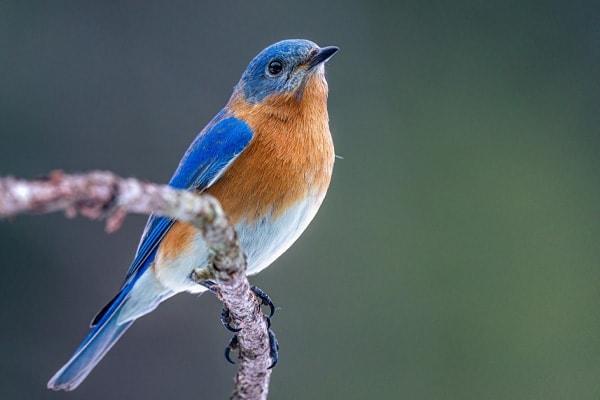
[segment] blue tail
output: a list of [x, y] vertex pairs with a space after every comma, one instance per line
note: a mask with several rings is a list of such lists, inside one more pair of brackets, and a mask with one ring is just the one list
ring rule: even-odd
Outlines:
[[126, 296], [121, 293], [103, 310], [104, 314], [91, 329], [88, 335], [70, 359], [50, 380], [47, 385], [49, 389], [60, 390], [65, 390], [69, 391], [75, 389], [87, 376], [131, 325], [135, 320], [129, 320], [119, 324], [118, 319], [121, 309], [126, 300]]
[[151, 270], [147, 266], [154, 260], [152, 255], [141, 260], [146, 268], [137, 269], [137, 274], [129, 277], [115, 298], [108, 303], [93, 319], [89, 333], [67, 363], [50, 379], [47, 385], [49, 389], [70, 391], [76, 389], [136, 319], [154, 310], [160, 302], [175, 294], [164, 287], [155, 277]]

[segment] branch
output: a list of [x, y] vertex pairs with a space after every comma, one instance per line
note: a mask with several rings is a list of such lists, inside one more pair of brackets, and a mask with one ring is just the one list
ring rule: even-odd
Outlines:
[[69, 218], [79, 214], [92, 219], [106, 218], [106, 230], [111, 233], [121, 227], [127, 213], [155, 214], [169, 217], [190, 223], [201, 231], [213, 255], [209, 274], [195, 271], [190, 275], [198, 282], [210, 278], [217, 283], [219, 296], [229, 310], [232, 324], [243, 329], [238, 334], [239, 360], [232, 399], [266, 399], [271, 371], [268, 367], [271, 363], [268, 328], [259, 304], [251, 290], [245, 274], [246, 259], [237, 239], [237, 235], [216, 199], [208, 195], [200, 195], [167, 186], [144, 182], [131, 178], [125, 179], [108, 172], [94, 172], [78, 175], [67, 175], [60, 171], [53, 171], [49, 176], [33, 180], [23, 180], [10, 177], [0, 177], [0, 218], [14, 216], [21, 213], [46, 213], [64, 210]]

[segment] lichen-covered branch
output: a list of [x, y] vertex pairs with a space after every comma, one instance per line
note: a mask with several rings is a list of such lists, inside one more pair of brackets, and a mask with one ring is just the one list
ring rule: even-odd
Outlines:
[[[66, 174], [55, 170], [46, 177], [32, 180], [25, 180], [8, 177], [0, 177], [0, 219], [23, 213], [45, 213], [64, 210], [68, 216], [73, 217], [79, 214], [92, 219], [106, 218], [106, 229], [110, 232], [117, 230], [123, 222], [127, 213], [157, 214], [166, 216], [191, 223], [201, 231], [213, 255], [211, 277], [219, 287], [218, 294], [229, 310], [233, 325], [242, 328], [238, 335], [240, 352], [232, 399], [267, 399], [271, 360], [267, 324], [245, 275], [246, 261], [235, 231], [215, 198], [175, 189], [168, 186], [145, 182], [130, 178], [122, 178], [112, 173], [101, 171], [75, 175]], [[206, 278], [191, 274], [200, 281]]]

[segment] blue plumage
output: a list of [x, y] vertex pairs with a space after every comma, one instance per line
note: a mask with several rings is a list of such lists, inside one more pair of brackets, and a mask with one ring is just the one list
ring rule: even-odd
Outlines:
[[[196, 138], [189, 147], [169, 183], [173, 188], [201, 191], [205, 190], [247, 146], [253, 137], [253, 132], [245, 122], [233, 117], [224, 118], [225, 110], [222, 110]], [[147, 259], [173, 223], [171, 219], [164, 217], [151, 216], [148, 221], [135, 258], [127, 274], [126, 282], [143, 272], [148, 264]]]
[[[315, 43], [305, 40], [284, 40], [268, 47], [253, 59], [236, 86], [229, 102], [198, 135], [187, 150], [169, 183], [174, 188], [201, 192], [206, 190], [217, 197], [236, 226], [240, 242], [247, 255], [248, 272], [255, 273], [267, 267], [295, 241], [313, 218], [322, 202], [330, 180], [334, 157], [326, 107], [327, 93], [323, 64], [338, 50], [334, 47], [319, 48]], [[133, 261], [119, 292], [93, 319], [89, 333], [70, 359], [48, 382], [48, 388], [73, 390], [80, 384], [136, 318], [153, 310], [164, 300], [180, 292], [199, 293], [207, 289], [190, 279], [190, 273], [197, 268], [205, 268], [210, 256], [209, 250], [200, 233], [191, 225], [154, 215], [149, 218]]]
[[205, 131], [201, 132], [188, 149], [170, 181], [169, 185], [179, 189], [197, 190], [201, 191], [209, 187], [224, 170], [246, 147], [251, 141], [253, 133], [250, 127], [244, 122], [234, 117], [223, 118], [223, 110], [208, 127]]
[[[87, 375], [128, 328], [135, 319], [120, 320], [119, 316], [129, 298], [130, 293], [136, 283], [153, 262], [159, 243], [174, 223], [173, 219], [151, 215], [148, 221], [137, 251], [120, 291], [93, 319], [90, 332], [66, 365], [61, 368], [47, 384], [51, 388], [69, 390], [76, 387]], [[201, 191], [210, 186], [236, 157], [247, 147], [253, 136], [253, 132], [247, 124], [233, 117], [224, 118], [226, 112], [222, 111], [213, 120], [196, 138], [185, 154], [171, 180], [169, 185], [175, 188]], [[144, 310], [137, 310], [139, 315], [152, 311], [164, 297], [169, 297], [171, 293], [158, 293], [144, 305]]]
[[[246, 101], [253, 103], [258, 103], [264, 100], [266, 96], [294, 91], [298, 89], [298, 84], [301, 82], [302, 76], [294, 74], [294, 70], [299, 67], [306, 67], [302, 64], [311, 60], [311, 52], [316, 52], [318, 48], [315, 43], [306, 40], [296, 39], [278, 42], [257, 55], [251, 62], [242, 76], [238, 87], [242, 88]], [[272, 74], [273, 70], [270, 70], [270, 62], [277, 62], [281, 64], [282, 71], [276, 74]]]

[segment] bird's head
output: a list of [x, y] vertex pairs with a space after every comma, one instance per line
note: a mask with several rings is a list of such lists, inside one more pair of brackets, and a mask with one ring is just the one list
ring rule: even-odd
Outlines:
[[311, 41], [300, 39], [293, 39], [278, 42], [266, 48], [255, 57], [244, 72], [236, 88], [236, 92], [241, 90], [247, 102], [254, 103], [261, 102], [266, 96], [282, 94], [296, 94], [301, 97], [307, 78], [316, 74], [324, 74], [323, 64], [337, 52], [338, 48], [333, 46], [321, 48]]

